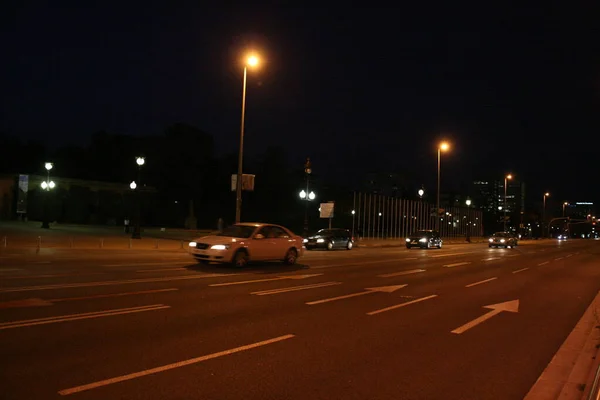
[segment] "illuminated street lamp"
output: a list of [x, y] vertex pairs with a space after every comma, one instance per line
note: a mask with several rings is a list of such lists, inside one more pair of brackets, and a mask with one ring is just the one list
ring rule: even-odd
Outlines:
[[513, 175], [509, 174], [505, 176], [504, 183], [504, 218], [503, 231], [506, 232], [506, 221], [507, 203], [507, 186], [508, 180], [511, 180]]
[[550, 195], [550, 193], [549, 192], [545, 192], [543, 198], [543, 207], [542, 226], [542, 237], [545, 237], [546, 232], [545, 221], [546, 200]]
[[240, 139], [238, 161], [238, 166], [236, 186], [236, 213], [235, 220], [238, 224], [241, 220], [242, 187], [243, 169], [243, 156], [244, 140], [245, 118], [246, 98], [247, 76], [247, 71], [248, 67], [254, 68], [258, 66], [259, 62], [258, 56], [254, 54], [249, 54], [246, 58], [244, 65], [243, 76], [242, 99], [241, 121], [240, 128]]
[[421, 199], [422, 199], [425, 193], [425, 192], [422, 188], [418, 190], [418, 194], [420, 198]]
[[439, 226], [440, 220], [439, 216], [440, 204], [440, 189], [441, 183], [440, 185], [441, 169], [441, 151], [445, 152], [449, 150], [450, 145], [446, 142], [441, 142], [438, 147], [437, 156], [437, 190], [436, 213], [436, 229], [439, 233]]
[[562, 208], [562, 215], [564, 219], [565, 216], [565, 207], [569, 204], [568, 202], [564, 202]]
[[[136, 214], [135, 223], [131, 238], [134, 239], [141, 239], [141, 195], [139, 191], [137, 191], [136, 196], [137, 200], [136, 209]], [[140, 182], [141, 184], [141, 169], [143, 165], [145, 165], [145, 157], [136, 157], [136, 163], [138, 167], [137, 180], [130, 183], [130, 187], [132, 190], [136, 190]]]
[[49, 222], [49, 195], [50, 197], [49, 191], [55, 187], [55, 183], [50, 180], [50, 171], [53, 167], [53, 162], [45, 162], [44, 167], [47, 171], [47, 180], [42, 182], [41, 185], [42, 188], [45, 192], [44, 206], [43, 219], [42, 223], [41, 228], [46, 229], [50, 229]]
[[469, 199], [467, 199], [466, 202], [465, 202], [468, 208], [467, 215], [468, 215], [467, 226], [467, 231], [466, 238], [467, 242], [470, 242], [470, 231], [471, 227], [470, 218], [470, 207], [472, 203], [473, 202]]
[[130, 186], [130, 189], [135, 190], [137, 187], [137, 185], [135, 181], [132, 181], [129, 186]]

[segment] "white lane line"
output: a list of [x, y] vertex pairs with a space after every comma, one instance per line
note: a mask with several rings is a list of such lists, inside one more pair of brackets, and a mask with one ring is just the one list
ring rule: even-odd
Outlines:
[[186, 268], [180, 267], [182, 268], [173, 268], [159, 269], [155, 269], [139, 270], [135, 272], [137, 273], [158, 272], [162, 272], [179, 271], [188, 271], [188, 269]]
[[426, 270], [422, 269], [413, 269], [415, 270], [410, 270], [393, 273], [378, 275], [378, 277], [386, 278], [389, 277], [401, 276], [406, 275], [424, 272], [426, 272]]
[[568, 254], [567, 256], [566, 254], [566, 258], [568, 258], [574, 255], [572, 254]]
[[555, 261], [558, 261], [563, 259], [565, 257], [558, 257], [560, 258], [555, 258]]
[[492, 257], [490, 258], [480, 260], [483, 261], [489, 261], [497, 260], [501, 259], [497, 257]]
[[506, 257], [514, 257], [522, 255], [520, 254], [511, 254]]
[[324, 275], [322, 274], [309, 274], [307, 275], [298, 275], [280, 276], [273, 278], [260, 279], [243, 281], [227, 282], [223, 283], [211, 284], [208, 286], [213, 287], [230, 286], [234, 285], [249, 284], [263, 282], [277, 281], [281, 280], [290, 279], [296, 279], [296, 280], [314, 277]]
[[431, 258], [435, 258], [451, 256], [461, 255], [468, 254], [472, 254], [472, 252], [460, 252], [462, 253], [457, 253], [443, 254], [430, 256]]
[[87, 273], [82, 274], [82, 273], [75, 274], [71, 273], [59, 274], [55, 274], [33, 275], [26, 275], [10, 276], [6, 276], [2, 279], [31, 279], [44, 278], [67, 277], [81, 277], [85, 276], [103, 274], [102, 272], [91, 272]]
[[489, 282], [493, 281], [499, 278], [495, 277], [492, 277], [494, 278], [491, 278], [477, 282], [470, 284], [466, 285], [465, 287], [469, 288], [475, 286]]
[[150, 375], [193, 364], [252, 349], [293, 338], [296, 335], [290, 334], [285, 335], [243, 346], [219, 352], [177, 362], [125, 375], [123, 375], [100, 381], [70, 388], [58, 391], [58, 394], [64, 396], [93, 389], [100, 387], [109, 385]]
[[529, 269], [529, 267], [526, 267], [521, 269], [513, 271], [511, 272], [514, 274], [525, 271]]
[[366, 313], [370, 316], [374, 315], [406, 306], [417, 303], [437, 297], [437, 295], [431, 295], [421, 298], [420, 298], [403, 303], [385, 308]]
[[542, 266], [550, 263], [548, 262], [550, 261], [547, 261], [543, 262], [537, 265], [538, 266]]
[[138, 263], [116, 264], [110, 264], [100, 265], [100, 267], [119, 267], [140, 266], [155, 266], [153, 265], [159, 266], [178, 265], [182, 264], [189, 265], [195, 265], [196, 263], [192, 260], [188, 261], [172, 261], [156, 262]]
[[402, 261], [416, 260], [419, 258], [401, 258], [399, 259], [390, 259], [386, 260], [370, 261], [366, 260], [363, 262], [357, 262], [342, 264], [325, 265], [313, 266], [309, 267], [312, 269], [320, 269], [337, 267], [352, 266], [367, 265], [384, 263], [388, 263]]
[[462, 263], [458, 263], [443, 265], [443, 267], [448, 268], [450, 268], [460, 266], [471, 264], [471, 262], [460, 262]]
[[152, 305], [119, 309], [108, 310], [97, 312], [74, 314], [36, 319], [17, 321], [4, 323], [0, 323], [0, 330], [31, 326], [56, 323], [63, 322], [86, 319], [103, 317], [149, 311], [164, 309], [171, 307], [161, 304], [155, 304], [157, 305]]
[[260, 291], [249, 293], [251, 294], [260, 296], [277, 294], [290, 292], [310, 289], [330, 286], [337, 285], [341, 284], [343, 282], [327, 282], [323, 283], [313, 284], [291, 287]]
[[71, 301], [93, 299], [100, 298], [119, 297], [131, 295], [150, 294], [165, 292], [176, 291], [180, 290], [177, 288], [167, 288], [163, 289], [140, 291], [133, 292], [117, 293], [87, 296], [66, 298], [49, 299], [45, 301], [53, 303], [67, 301]]
[[217, 277], [232, 276], [231, 274], [207, 274], [205, 275], [181, 276], [169, 277], [151, 278], [124, 280], [106, 281], [89, 282], [66, 284], [59, 284], [39, 286], [17, 287], [0, 289], [0, 293], [46, 290], [60, 289], [84, 287], [113, 286], [118, 285], [155, 282], [167, 282], [181, 280], [201, 279]]

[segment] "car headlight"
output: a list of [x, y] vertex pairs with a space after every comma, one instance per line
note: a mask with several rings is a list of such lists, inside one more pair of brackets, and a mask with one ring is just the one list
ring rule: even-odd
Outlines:
[[317, 239], [317, 243], [323, 243], [326, 241], [322, 238], [318, 238], [320, 239]]
[[410, 238], [406, 238], [405, 240], [406, 242], [410, 242], [412, 240]]
[[500, 242], [503, 243], [505, 242], [505, 239], [501, 239]]
[[189, 247], [196, 247], [197, 243], [197, 242], [196, 242], [193, 241], [189, 242]]
[[303, 243], [308, 243], [308, 239], [304, 238], [303, 241]]
[[229, 248], [229, 245], [214, 245], [209, 249], [214, 250], [225, 250]]
[[490, 237], [489, 242], [493, 242], [493, 238], [491, 238]]
[[418, 242], [425, 243], [429, 240], [426, 238], [422, 238], [418, 240], [420, 241]]

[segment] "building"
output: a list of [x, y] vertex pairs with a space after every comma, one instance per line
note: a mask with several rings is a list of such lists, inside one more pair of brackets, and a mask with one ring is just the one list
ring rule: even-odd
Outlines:
[[596, 217], [596, 214], [593, 202], [585, 201], [579, 201], [577, 202], [567, 203], [565, 207], [565, 216], [574, 219], [579, 219], [586, 220], [591, 218]]
[[472, 187], [470, 191], [472, 195], [473, 207], [482, 209], [487, 222], [487, 226], [491, 228], [490, 224], [495, 226], [497, 230], [503, 229], [504, 225], [504, 217], [506, 214], [507, 228], [515, 229], [523, 226], [523, 220], [525, 212], [526, 187], [525, 183], [513, 180], [508, 180], [505, 193], [504, 181], [479, 180], [473, 182]]

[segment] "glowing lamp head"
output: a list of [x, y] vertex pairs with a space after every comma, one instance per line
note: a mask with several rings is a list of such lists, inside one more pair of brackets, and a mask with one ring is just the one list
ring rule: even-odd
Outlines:
[[442, 142], [439, 147], [440, 150], [443, 151], [448, 151], [450, 146], [449, 145], [447, 142]]
[[423, 197], [424, 193], [425, 193], [423, 189], [419, 189], [418, 191], [418, 195], [421, 197]]
[[307, 195], [307, 193], [303, 190], [302, 189], [299, 193], [299, 197], [302, 199], [305, 199]]
[[466, 205], [469, 206], [472, 204], [471, 200], [469, 199], [466, 200]]
[[48, 187], [48, 183], [45, 181], [44, 180], [41, 184], [42, 189], [46, 190]]
[[249, 55], [246, 61], [247, 65], [251, 67], [255, 67], [259, 64], [259, 60], [257, 56], [255, 55]]
[[130, 189], [135, 190], [137, 187], [137, 183], [134, 181], [132, 181], [129, 186], [130, 186]]
[[49, 162], [46, 162], [45, 165], [45, 170], [46, 168], [49, 172], [53, 167], [53, 163]]
[[549, 197], [550, 195], [549, 191], [548, 193], [547, 191], [544, 195], [545, 197]]
[[136, 160], [137, 165], [141, 167], [142, 166], [145, 164], [145, 158], [143, 157], [137, 157]]
[[507, 180], [511, 180], [512, 178], [512, 174], [508, 174], [506, 177]]
[[55, 184], [53, 181], [50, 181], [48, 184], [48, 188], [50, 189], [54, 189], [56, 185]]
[[311, 191], [308, 195], [309, 200], [314, 200], [316, 197], [315, 193]]

